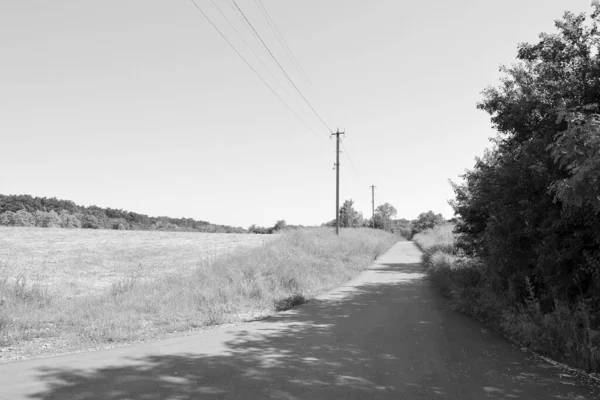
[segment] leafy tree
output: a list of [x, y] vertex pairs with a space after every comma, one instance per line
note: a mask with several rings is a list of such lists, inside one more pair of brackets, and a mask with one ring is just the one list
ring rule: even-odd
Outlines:
[[287, 224], [285, 220], [281, 220], [277, 221], [273, 228], [273, 230], [274, 232], [283, 230], [284, 229], [287, 227]]
[[77, 216], [78, 215], [69, 214], [68, 210], [64, 210], [60, 212], [59, 216], [60, 222], [60, 226], [63, 228], [81, 228], [81, 222]]
[[28, 227], [35, 226], [35, 219], [33, 215], [23, 209], [22, 209], [18, 211], [13, 215], [12, 225], [15, 226]]
[[392, 232], [398, 234], [407, 239], [412, 239], [412, 222], [404, 218], [400, 218], [402, 219], [397, 219], [392, 221]]
[[427, 229], [430, 229], [438, 225], [442, 225], [446, 222], [442, 214], [436, 214], [431, 210], [424, 213], [419, 214], [416, 220], [412, 221], [412, 236]]
[[397, 215], [397, 211], [394, 206], [386, 202], [375, 209], [374, 221], [375, 228], [379, 229], [390, 230], [392, 225], [391, 222], [392, 218]]
[[339, 211], [339, 219], [340, 227], [359, 227], [363, 226], [364, 220], [362, 214], [354, 209], [354, 201], [350, 199], [345, 201]]
[[[456, 197], [452, 204], [459, 218], [456, 229], [460, 236], [460, 246], [468, 254], [482, 258], [492, 272], [487, 282], [496, 290], [505, 293], [516, 302], [525, 302], [532, 289], [545, 311], [553, 308], [556, 300], [575, 302], [582, 297], [600, 306], [600, 181], [598, 122], [600, 111], [600, 63], [599, 55], [600, 37], [598, 30], [600, 4], [594, 1], [591, 15], [567, 13], [556, 22], [557, 34], [541, 34], [536, 44], [519, 44], [517, 64], [502, 69], [504, 76], [499, 86], [487, 88], [478, 107], [489, 113], [498, 135], [493, 142], [493, 147], [477, 160], [473, 169], [465, 173], [463, 183], [453, 185]], [[526, 280], [531, 282], [531, 287], [526, 287]]]
[[48, 212], [37, 210], [33, 213], [35, 226], [40, 227], [45, 227], [56, 228], [61, 226], [61, 221], [59, 215], [53, 210]]
[[84, 215], [81, 222], [81, 227], [85, 229], [99, 229], [101, 228], [100, 223], [97, 217], [93, 215]]
[[10, 226], [13, 225], [14, 217], [15, 212], [9, 211], [3, 212], [5, 213], [0, 214], [0, 225], [6, 226]]

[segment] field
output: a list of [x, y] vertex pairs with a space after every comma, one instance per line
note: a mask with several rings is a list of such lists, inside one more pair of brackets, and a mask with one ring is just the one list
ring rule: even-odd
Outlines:
[[131, 231], [49, 229], [45, 228], [1, 228], [0, 233], [0, 361], [37, 357], [94, 348], [102, 348], [165, 336], [225, 323], [234, 323], [288, 308], [348, 280], [370, 264], [372, 260], [392, 245], [399, 238], [383, 232], [366, 229], [343, 230], [338, 238], [330, 229], [297, 230], [274, 236]]
[[76, 229], [23, 228], [0, 227], [0, 277], [22, 281], [29, 286], [35, 286], [53, 295], [59, 293], [65, 298], [101, 294], [114, 285], [128, 279], [147, 280], [175, 273], [190, 273], [200, 266], [215, 260], [218, 256], [229, 253], [237, 249], [261, 246], [277, 236], [270, 235], [224, 234], [185, 232], [129, 231]]

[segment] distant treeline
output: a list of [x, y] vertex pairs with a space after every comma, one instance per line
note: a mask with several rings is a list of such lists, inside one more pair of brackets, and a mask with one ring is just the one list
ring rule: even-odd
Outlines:
[[265, 227], [257, 226], [253, 224], [247, 229], [249, 233], [260, 234], [270, 234], [279, 233], [284, 230], [299, 229], [306, 227], [302, 225], [293, 225], [287, 224], [285, 220], [278, 220], [273, 227]]
[[186, 231], [221, 233], [243, 233], [247, 231], [240, 227], [213, 224], [205, 221], [199, 221], [189, 218], [151, 217], [141, 214], [120, 209], [104, 208], [93, 206], [88, 207], [80, 206], [71, 201], [54, 198], [38, 197], [33, 197], [29, 195], [0, 195], [0, 225], [9, 226], [23, 226], [71, 228], [135, 230]]
[[[409, 240], [416, 234], [439, 225], [443, 225], [449, 222], [454, 224], [454, 220], [446, 221], [441, 214], [436, 214], [432, 211], [421, 213], [415, 220], [399, 219], [394, 219], [398, 212], [394, 206], [387, 202], [377, 207], [374, 211], [373, 217], [368, 219], [364, 218], [363, 214], [354, 209], [354, 202], [351, 198], [345, 201], [339, 210], [339, 226], [342, 228], [351, 228], [370, 227], [387, 231], [398, 234]], [[322, 226], [335, 227], [337, 222], [335, 219], [322, 224]]]

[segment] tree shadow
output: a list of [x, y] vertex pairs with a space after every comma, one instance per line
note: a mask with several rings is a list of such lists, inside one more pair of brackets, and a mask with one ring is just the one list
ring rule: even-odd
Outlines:
[[496, 335], [482, 332], [482, 325], [452, 311], [423, 278], [420, 264], [380, 264], [368, 271], [365, 280], [346, 286], [297, 308], [260, 321], [185, 338], [181, 351], [172, 351], [175, 347], [162, 347], [157, 341], [134, 357], [135, 346], [112, 357], [110, 351], [97, 356], [89, 354], [90, 360], [77, 364], [38, 368], [37, 380], [43, 389], [27, 396], [36, 399], [305, 399], [337, 398], [342, 399], [388, 399], [575, 398], [562, 396], [581, 395], [580, 399], [591, 399], [585, 390], [576, 390], [573, 379], [558, 376], [553, 368], [543, 368]]

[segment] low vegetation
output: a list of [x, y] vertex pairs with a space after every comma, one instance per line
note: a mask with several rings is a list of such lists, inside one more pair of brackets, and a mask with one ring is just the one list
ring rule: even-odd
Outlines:
[[556, 299], [551, 310], [544, 310], [528, 276], [523, 279], [527, 293], [523, 300], [514, 297], [510, 291], [500, 290], [502, 278], [498, 276], [498, 271], [478, 258], [467, 256], [457, 245], [456, 236], [452, 232], [454, 225], [446, 225], [430, 229], [416, 235], [413, 240], [423, 251], [422, 260], [428, 276], [452, 302], [454, 308], [485, 323], [515, 341], [545, 355], [579, 368], [594, 372], [600, 372], [600, 327], [596, 316], [588, 301], [581, 299], [575, 304]]
[[[155, 273], [136, 273], [130, 255], [136, 252], [132, 247], [132, 240], [115, 240], [95, 241], [110, 248], [112, 270], [117, 271], [121, 256], [127, 272], [111, 279], [111, 283], [88, 291], [58, 289], [44, 282], [53, 278], [43, 270], [51, 267], [57, 274], [60, 267], [50, 262], [33, 264], [15, 276], [17, 270], [4, 260], [0, 268], [0, 357], [8, 358], [37, 356], [153, 338], [177, 331], [184, 331], [205, 326], [241, 321], [298, 305], [321, 293], [346, 281], [366, 267], [397, 240], [397, 236], [377, 230], [365, 229], [343, 229], [339, 237], [327, 228], [286, 231], [252, 249], [242, 248], [207, 259], [203, 257], [201, 250], [193, 251], [193, 243], [177, 247], [175, 241], [168, 245], [156, 239], [153, 256], [178, 252], [188, 256], [175, 258], [172, 265], [166, 260], [151, 270]], [[47, 252], [49, 261], [58, 253], [63, 260], [73, 259], [72, 267], [85, 274], [85, 263], [93, 259], [102, 266], [105, 255], [97, 259], [84, 247], [77, 246], [69, 237], [62, 236], [51, 245], [37, 248], [37, 252]], [[4, 228], [0, 233], [0, 240], [7, 244], [14, 231], [22, 230], [27, 233], [32, 228]], [[102, 231], [104, 235], [119, 234], [173, 235], [175, 233]], [[66, 285], [78, 286], [79, 282], [75, 280]], [[67, 230], [41, 230], [47, 232], [63, 232]], [[160, 274], [160, 268], [168, 269], [168, 273]], [[246, 237], [263, 238], [260, 234]], [[151, 255], [144, 259], [149, 264]]]

